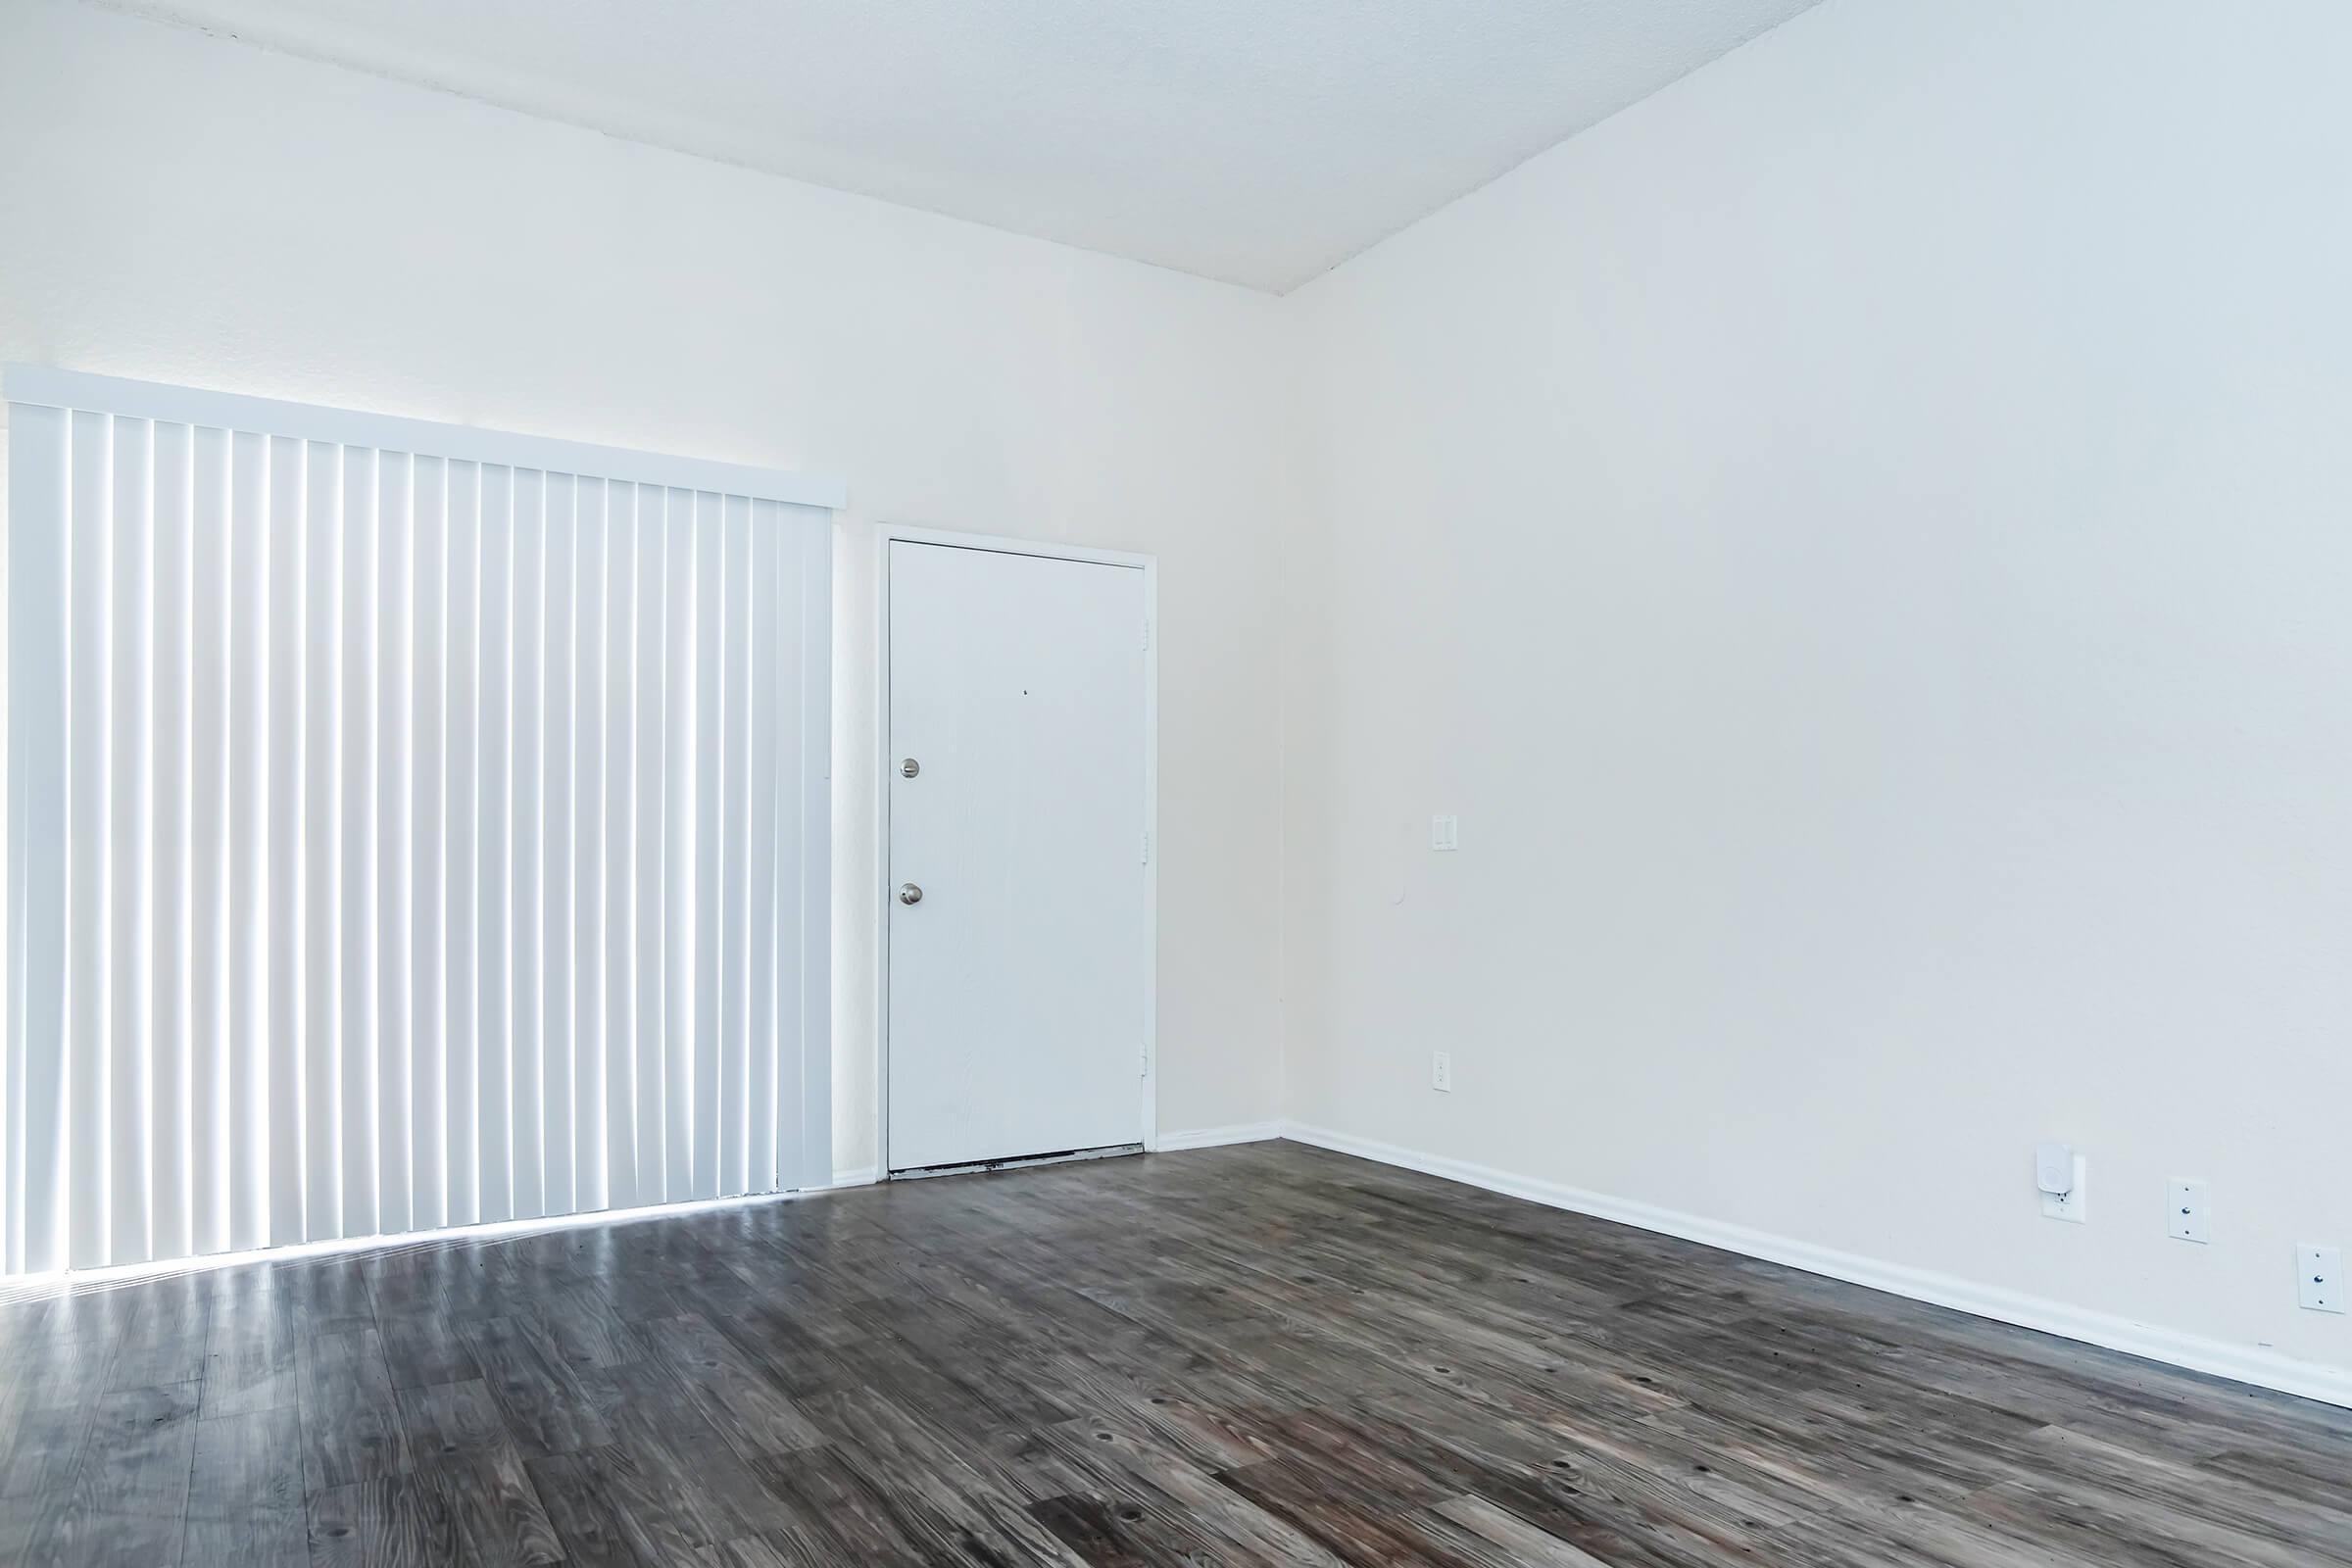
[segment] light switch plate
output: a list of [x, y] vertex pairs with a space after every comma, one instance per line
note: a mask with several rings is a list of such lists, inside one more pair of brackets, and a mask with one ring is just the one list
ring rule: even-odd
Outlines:
[[2077, 1152], [2073, 1156], [2073, 1173], [2071, 1190], [2063, 1194], [2040, 1193], [2041, 1212], [2046, 1217], [2076, 1223], [2086, 1223], [2086, 1155]]
[[2168, 1233], [2175, 1239], [2200, 1244], [2209, 1243], [2209, 1201], [2207, 1182], [2185, 1178], [2172, 1178], [2168, 1184], [2167, 1208]]
[[2299, 1303], [2304, 1309], [2340, 1314], [2347, 1311], [2342, 1273], [2341, 1247], [2307, 1243], [2298, 1245], [2296, 1251]]
[[1458, 827], [1456, 815], [1448, 814], [1438, 814], [1431, 817], [1431, 850], [1438, 852], [1452, 852], [1458, 850]]

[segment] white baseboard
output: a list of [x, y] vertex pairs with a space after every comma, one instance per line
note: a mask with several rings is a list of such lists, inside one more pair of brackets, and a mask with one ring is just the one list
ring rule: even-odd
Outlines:
[[1284, 1136], [1287, 1124], [1280, 1121], [1262, 1121], [1157, 1134], [1155, 1152], [1165, 1152], [1278, 1139]]
[[831, 1182], [816, 1190], [834, 1190], [875, 1185], [879, 1179], [876, 1167], [869, 1166], [852, 1170], [836, 1171]]
[[1295, 1141], [1796, 1268], [1800, 1270], [2215, 1376], [2343, 1406], [2352, 1406], [2352, 1371], [2173, 1330], [1965, 1279], [1820, 1247], [1782, 1236], [1291, 1121], [1282, 1125], [1282, 1136]]

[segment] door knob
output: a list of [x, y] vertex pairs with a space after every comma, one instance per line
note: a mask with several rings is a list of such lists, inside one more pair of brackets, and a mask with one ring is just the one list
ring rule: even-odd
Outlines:
[[917, 885], [909, 882], [901, 885], [898, 891], [898, 898], [902, 904], [911, 906], [919, 903], [923, 896], [922, 889]]
[[901, 776], [911, 779], [919, 775], [920, 765], [917, 760], [910, 757], [904, 760], [900, 766]]

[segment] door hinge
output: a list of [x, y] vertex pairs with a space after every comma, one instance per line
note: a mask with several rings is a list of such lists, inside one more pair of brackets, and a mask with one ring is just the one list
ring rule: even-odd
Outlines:
[[1149, 1049], [1145, 1048], [1139, 1054], [1139, 1077], [1148, 1077], [1150, 1073], [1150, 1059]]
[[1151, 844], [1150, 833], [1148, 829], [1143, 832], [1141, 843], [1141, 863], [1150, 864]]
[[1141, 648], [1147, 652], [1151, 646], [1151, 621], [1147, 618], [1143, 623], [1142, 627]]

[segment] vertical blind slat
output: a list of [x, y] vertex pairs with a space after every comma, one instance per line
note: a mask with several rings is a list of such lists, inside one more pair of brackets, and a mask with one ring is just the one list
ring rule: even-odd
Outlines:
[[487, 1223], [514, 1215], [511, 1156], [511, 885], [513, 855], [510, 786], [514, 616], [513, 612], [514, 471], [505, 466], [484, 465], [480, 475], [481, 603], [478, 658], [475, 827], [478, 837], [475, 984], [477, 1001], [478, 1217]]
[[414, 576], [412, 636], [414, 751], [411, 769], [411, 1015], [416, 1029], [411, 1045], [412, 1121], [412, 1220], [416, 1229], [436, 1228], [452, 1222], [448, 1198], [450, 1106], [446, 934], [449, 920], [446, 858], [449, 828], [447, 752], [448, 628], [446, 466], [440, 459], [418, 456], [413, 463], [411, 495]]
[[539, 832], [541, 986], [538, 1012], [542, 1072], [537, 1108], [541, 1128], [540, 1182], [544, 1213], [575, 1211], [573, 1137], [577, 1121], [573, 1077], [576, 1026], [572, 1010], [572, 815], [575, 782], [572, 767], [572, 688], [576, 658], [573, 637], [574, 575], [571, 558], [576, 537], [576, 495], [571, 475], [547, 475], [539, 572], [542, 589], [540, 778], [538, 821], [525, 826]]
[[374, 659], [381, 579], [376, 562], [376, 453], [348, 447], [342, 457], [340, 574], [341, 610], [339, 836], [342, 855], [338, 945], [340, 970], [338, 1077], [341, 1205], [338, 1235], [366, 1236], [380, 1231], [376, 1198], [376, 953], [374, 939], [376, 847], [374, 751], [377, 723]]
[[269, 441], [267, 519], [270, 531], [269, 704], [263, 729], [269, 745], [267, 900], [262, 928], [269, 979], [265, 1003], [269, 1045], [260, 1076], [267, 1092], [270, 1202], [265, 1240], [298, 1240], [304, 1233], [304, 1128], [303, 984], [306, 914], [303, 899], [305, 665], [305, 444], [296, 438], [273, 437]]
[[541, 811], [523, 810], [521, 802], [543, 802], [540, 747], [543, 739], [542, 652], [544, 593], [542, 535], [545, 476], [535, 471], [517, 470], [514, 482], [513, 623], [510, 687], [511, 800], [509, 825], [513, 872], [509, 952], [511, 1041], [509, 1085], [511, 1174], [514, 1215], [533, 1218], [543, 1213], [543, 1093], [545, 1066], [539, 1012], [542, 1000]]
[[110, 785], [111, 789], [109, 1006], [110, 1060], [106, 1070], [109, 1262], [140, 1262], [149, 1257], [151, 1027], [147, 895], [153, 825], [148, 810], [153, 765], [153, 542], [149, 420], [117, 417], [114, 421], [112, 494], [114, 539]]
[[192, 1251], [190, 1137], [192, 1073], [189, 872], [192, 825], [190, 538], [193, 502], [193, 432], [184, 424], [159, 423], [154, 428], [151, 478], [153, 780], [145, 805], [151, 837], [150, 963], [151, 1162], [147, 1249], [152, 1257], [180, 1257]]
[[724, 501], [721, 580], [724, 602], [722, 687], [721, 800], [720, 828], [710, 852], [720, 858], [720, 1089], [717, 1100], [718, 1191], [732, 1195], [753, 1189], [750, 1133], [751, 1080], [749, 1027], [749, 754], [747, 729], [752, 709], [750, 612], [749, 500], [729, 497]]
[[58, 743], [68, 735], [71, 606], [77, 602], [70, 578], [72, 418], [63, 409], [18, 408], [11, 411], [9, 576], [13, 595], [9, 693], [10, 758], [25, 761], [46, 749], [52, 767], [20, 766], [11, 791], [9, 1026], [6, 1269], [48, 1272], [64, 1262], [62, 1205], [67, 1187], [67, 929], [71, 749]]
[[278, 612], [270, 512], [271, 444], [266, 436], [239, 431], [231, 437], [230, 517], [232, 602], [252, 609], [229, 620], [228, 854], [229, 858], [228, 1172], [229, 1248], [242, 1250], [266, 1245], [270, 1235], [271, 1176], [268, 1152], [275, 1132], [267, 1079], [270, 1049], [270, 793], [274, 780], [270, 722], [274, 661], [269, 631]]
[[799, 855], [797, 889], [799, 952], [794, 994], [801, 1025], [793, 1037], [803, 1089], [796, 1104], [800, 1134], [794, 1142], [799, 1170], [791, 1185], [820, 1184], [831, 1180], [830, 885], [830, 770], [831, 713], [827, 684], [832, 631], [832, 530], [828, 514], [794, 507], [786, 514], [803, 519], [791, 531], [793, 552], [800, 560], [794, 585], [800, 610], [788, 642], [797, 644], [799, 656], [789, 676], [799, 718], [797, 757], [802, 764], [788, 771], [801, 809], [788, 839]]
[[238, 590], [231, 529], [229, 437], [222, 429], [198, 427], [192, 432], [189, 559], [190, 841], [190, 1045], [189, 1251], [217, 1252], [230, 1246], [230, 1167], [233, 1146], [230, 1006], [231, 907], [229, 836], [231, 698], [230, 607]]
[[660, 1202], [666, 1195], [663, 1032], [664, 1006], [664, 930], [667, 902], [663, 876], [665, 837], [663, 767], [666, 700], [663, 686], [665, 616], [663, 533], [667, 493], [655, 487], [638, 487], [634, 531], [636, 548], [633, 827], [634, 860], [630, 901], [636, 943], [633, 967], [635, 1025], [630, 1038], [636, 1083], [636, 1203]]
[[409, 640], [414, 614], [411, 498], [412, 462], [408, 455], [388, 452], [378, 454], [375, 521], [375, 577], [380, 597], [376, 612], [374, 702], [377, 721], [375, 756], [376, 995], [376, 1188], [379, 1229], [390, 1234], [413, 1229], [413, 1149], [411, 1041], [414, 861], [411, 846], [413, 800], [409, 789], [408, 762], [413, 754], [414, 662]]
[[[750, 880], [747, 987], [750, 1062], [747, 1157], [752, 1188], [765, 1190], [779, 1186], [777, 1134], [781, 1111], [778, 1099], [776, 859], [778, 734], [788, 697], [776, 687], [778, 615], [761, 612], [754, 617], [749, 658], [755, 692], [767, 699], [747, 702], [749, 876]], [[755, 607], [776, 606], [779, 581], [778, 518], [772, 502], [754, 502], [748, 592]]]
[[[808, 867], [798, 830], [805, 801], [798, 777], [779, 769], [776, 786], [774, 834], [777, 858], [771, 902], [775, 909], [779, 1004], [775, 1028], [781, 1060], [797, 1063], [806, 1020], [790, 1003], [800, 983], [805, 951], [804, 908], [798, 892]], [[795, 748], [800, 742], [806, 721], [802, 665], [806, 648], [784, 622], [774, 648], [780, 748]], [[780, 1071], [777, 1103], [780, 1151], [791, 1149], [796, 1142], [808, 1087], [802, 1074]], [[799, 607], [807, 563], [788, 538], [779, 547], [775, 592], [778, 603]]]
[[636, 793], [637, 679], [637, 486], [616, 481], [608, 486], [605, 526], [607, 646], [604, 831], [605, 1075], [607, 1204], [614, 1207], [644, 1202], [638, 1175], [639, 1090], [636, 1059], [640, 903], [636, 895], [636, 828], [643, 815]]
[[118, 1265], [228, 1250], [799, 1186], [827, 1173], [808, 1152], [823, 1004], [821, 896], [827, 543], [822, 513], [741, 497], [82, 411], [10, 407], [9, 999], [0, 1109], [0, 1271]]
[[467, 1224], [480, 1220], [475, 936], [478, 887], [476, 737], [478, 724], [481, 594], [480, 479], [477, 464], [453, 460], [447, 464], [446, 610], [448, 631], [445, 720], [446, 768], [445, 928], [445, 1043], [447, 1223]]
[[724, 730], [724, 598], [722, 584], [724, 522], [720, 497], [700, 492], [694, 495], [696, 582], [691, 618], [694, 644], [696, 741], [686, 760], [693, 776], [693, 953], [691, 994], [695, 1000], [692, 1115], [686, 1132], [692, 1148], [691, 1192], [695, 1198], [712, 1198], [719, 1192], [721, 1035], [725, 1009], [721, 986], [724, 929], [720, 845], [723, 807]]
[[661, 1047], [662, 1068], [662, 1190], [665, 1200], [693, 1196], [693, 1129], [696, 1006], [696, 957], [695, 757], [701, 740], [695, 708], [695, 525], [693, 493], [671, 488], [664, 497], [669, 525], [664, 534], [662, 815], [662, 1017]]
[[306, 655], [304, 662], [303, 840], [302, 997], [304, 1229], [306, 1240], [334, 1239], [342, 1235], [340, 1190], [341, 968], [341, 802], [338, 781], [342, 598], [339, 571], [343, 545], [341, 449], [329, 443], [310, 442], [305, 453], [305, 507]]
[[66, 1263], [75, 1267], [100, 1266], [107, 1258], [106, 1163], [107, 971], [108, 726], [112, 569], [110, 416], [76, 413], [73, 417], [71, 460], [71, 632], [70, 761], [67, 793], [69, 844], [68, 1117], [70, 1191], [81, 1199], [70, 1208]]
[[573, 601], [572, 809], [571, 968], [575, 1111], [572, 1121], [574, 1205], [580, 1209], [599, 1208], [607, 1202], [603, 1172], [606, 1124], [602, 993], [599, 984], [603, 935], [603, 725], [605, 652], [603, 595], [605, 484], [584, 477], [578, 481], [570, 557], [575, 585]]

